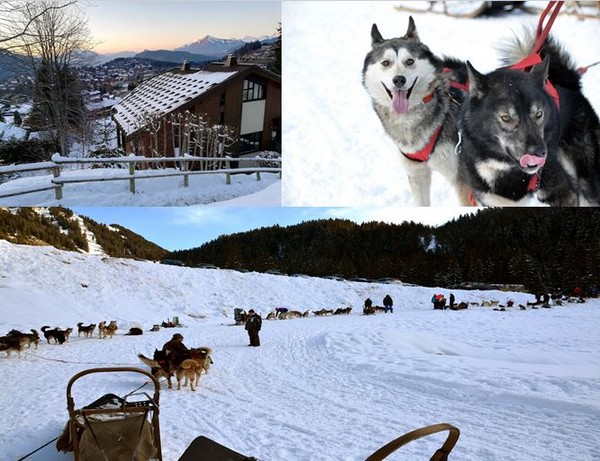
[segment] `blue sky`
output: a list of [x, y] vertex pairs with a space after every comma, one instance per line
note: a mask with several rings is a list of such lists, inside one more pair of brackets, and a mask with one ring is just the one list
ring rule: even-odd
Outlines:
[[462, 214], [474, 212], [474, 209], [406, 208], [384, 208], [378, 209], [350, 208], [252, 207], [202, 207], [72, 207], [74, 212], [104, 224], [119, 224], [170, 251], [194, 248], [220, 236], [274, 225], [287, 226], [311, 220], [334, 218], [348, 219], [358, 223], [373, 221], [396, 223], [411, 220], [431, 225], [438, 225]]
[[217, 1], [191, 0], [85, 0], [80, 4], [87, 18], [93, 41], [98, 44], [93, 50], [99, 53], [110, 53], [122, 51], [137, 51], [161, 49], [172, 49], [195, 41], [208, 34], [220, 38], [242, 38], [249, 36], [274, 35], [281, 20], [281, 1], [245, 1], [223, 0]]

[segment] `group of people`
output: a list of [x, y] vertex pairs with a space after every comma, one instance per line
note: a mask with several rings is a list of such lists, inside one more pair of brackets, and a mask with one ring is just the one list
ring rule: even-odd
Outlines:
[[[388, 293], [383, 299], [384, 312], [386, 313], [388, 312], [393, 313], [393, 300]], [[363, 312], [364, 315], [372, 314], [375, 312], [371, 298], [367, 298], [364, 303]]]
[[443, 294], [433, 294], [431, 301], [433, 305], [433, 309], [438, 309], [443, 310], [448, 308], [453, 309], [455, 304], [455, 297], [453, 293], [450, 293], [448, 301]]

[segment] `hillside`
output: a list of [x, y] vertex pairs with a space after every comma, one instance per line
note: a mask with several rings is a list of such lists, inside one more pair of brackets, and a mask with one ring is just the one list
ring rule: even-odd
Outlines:
[[[210, 373], [202, 376], [198, 391], [167, 389], [163, 381], [160, 396], [160, 429], [164, 461], [176, 461], [196, 436], [204, 435], [249, 456], [265, 461], [361, 461], [390, 440], [413, 429], [440, 422], [455, 424], [462, 434], [449, 459], [465, 461], [499, 460], [526, 461], [541, 459], [589, 461], [597, 459], [597, 434], [600, 405], [600, 337], [596, 331], [600, 318], [599, 299], [542, 309], [512, 309], [502, 312], [472, 305], [464, 311], [433, 310], [429, 301], [433, 292], [448, 292], [435, 287], [412, 287], [169, 266], [149, 262], [62, 251], [51, 247], [16, 245], [0, 239], [0, 297], [4, 315], [0, 315], [0, 335], [14, 328], [24, 331], [46, 324], [76, 328], [66, 344], [48, 344], [43, 337], [38, 348], [25, 349], [20, 356], [0, 353], [3, 387], [0, 399], [3, 416], [0, 425], [2, 459], [17, 460], [60, 435], [67, 420], [65, 388], [70, 378], [82, 370], [98, 367], [132, 366], [147, 369], [135, 355], [150, 355], [176, 333], [182, 333], [187, 347], [208, 346], [214, 350]], [[247, 347], [248, 337], [242, 326], [233, 326], [233, 307], [255, 308], [263, 317], [276, 306], [302, 310], [351, 306], [351, 315], [263, 321], [260, 348]], [[72, 389], [76, 409], [110, 392], [122, 397], [133, 392], [152, 392], [144, 377], [103, 373], [78, 381]], [[534, 299], [530, 294], [455, 290], [456, 300], [472, 302], [513, 299], [518, 305]], [[394, 459], [428, 460], [441, 443], [441, 436], [403, 446]], [[76, 322], [93, 323], [116, 319], [119, 329], [113, 339], [78, 336]], [[387, 292], [394, 298], [394, 314], [361, 315], [361, 306], [368, 295], [378, 304]], [[73, 457], [57, 452], [53, 442], [26, 459], [30, 461], [63, 461]], [[177, 315], [184, 327], [150, 332], [150, 326]], [[133, 325], [144, 329], [142, 336], [124, 336]], [[34, 424], [27, 409], [34, 409]]]
[[359, 224], [346, 220], [335, 219], [307, 222], [289, 227], [274, 226], [221, 237], [198, 248], [175, 252], [171, 256], [192, 265], [202, 262], [225, 268], [241, 268], [260, 271], [275, 269], [285, 273], [301, 273], [317, 276], [340, 274], [346, 277], [362, 277], [370, 279], [394, 277], [406, 282], [424, 285], [456, 286], [468, 281], [525, 285], [530, 290], [547, 290], [559, 287], [569, 290], [578, 285], [585, 287], [597, 284], [600, 279], [600, 209], [507, 208], [480, 210], [477, 214], [465, 216], [438, 228], [413, 223], [393, 224], [374, 222]]
[[20, 208], [16, 209], [0, 208], [0, 238], [10, 242], [31, 245], [50, 245], [58, 249], [129, 258], [138, 258], [150, 260], [160, 260], [166, 255], [166, 250], [123, 227], [118, 225], [108, 226], [96, 222], [88, 218], [74, 215], [72, 211], [61, 207], [51, 207], [49, 208]]

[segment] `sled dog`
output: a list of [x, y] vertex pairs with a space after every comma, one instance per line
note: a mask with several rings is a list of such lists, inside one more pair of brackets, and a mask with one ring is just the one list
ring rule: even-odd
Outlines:
[[363, 85], [371, 98], [373, 106], [386, 132], [398, 147], [399, 156], [408, 176], [409, 185], [416, 206], [430, 206], [431, 175], [434, 170], [440, 172], [457, 192], [460, 205], [468, 205], [468, 189], [459, 183], [458, 170], [458, 160], [454, 150], [458, 140], [456, 118], [460, 105], [466, 96], [466, 86], [467, 73], [465, 63], [454, 59], [437, 57], [420, 40], [413, 18], [410, 17], [406, 35], [385, 40], [374, 23], [371, 30], [372, 48], [365, 58], [362, 74]]
[[[556, 89], [559, 97], [558, 101], [560, 120], [560, 137], [558, 147], [558, 159], [571, 178], [577, 192], [579, 205], [600, 206], [600, 119], [582, 92], [581, 74], [569, 53], [553, 36], [546, 39], [539, 52], [541, 57], [550, 60], [548, 74], [548, 79]], [[505, 64], [510, 65], [528, 56], [534, 48], [535, 34], [534, 30], [526, 30], [521, 36], [505, 42], [501, 50]]]
[[577, 195], [573, 184], [558, 158], [558, 148], [560, 124], [558, 109], [555, 102], [545, 88], [548, 71], [549, 60], [545, 59], [543, 63], [535, 66], [528, 73], [518, 69], [500, 68], [486, 75], [479, 73], [469, 62], [469, 99], [464, 103], [461, 122], [462, 140], [460, 155], [460, 173], [472, 191], [472, 203], [485, 206], [528, 206], [535, 193], [539, 200], [552, 206], [573, 206], [577, 204]]

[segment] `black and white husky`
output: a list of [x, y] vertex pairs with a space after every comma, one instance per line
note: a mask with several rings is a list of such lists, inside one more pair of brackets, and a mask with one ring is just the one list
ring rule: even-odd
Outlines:
[[[533, 196], [552, 206], [600, 205], [600, 122], [592, 107], [582, 93], [580, 75], [566, 51], [550, 37], [543, 45], [539, 54], [544, 60], [528, 72], [504, 67], [484, 76], [469, 66], [470, 91], [468, 100], [463, 104], [462, 129], [461, 175], [472, 190], [474, 200], [477, 204], [499, 206], [528, 205]], [[512, 63], [528, 57], [533, 48], [534, 36], [530, 34], [523, 39], [518, 39], [504, 47], [505, 62]]]
[[408, 31], [403, 37], [384, 39], [375, 24], [371, 28], [372, 49], [366, 56], [363, 69], [363, 84], [372, 99], [373, 106], [385, 130], [395, 143], [401, 153], [400, 157], [407, 174], [412, 195], [417, 206], [430, 206], [431, 175], [434, 170], [440, 172], [456, 191], [460, 205], [468, 205], [468, 189], [459, 183], [458, 160], [454, 150], [458, 140], [456, 121], [457, 112], [466, 95], [464, 84], [467, 79], [466, 64], [454, 59], [437, 57], [420, 41], [413, 18], [409, 17]]

